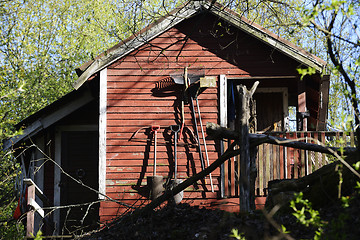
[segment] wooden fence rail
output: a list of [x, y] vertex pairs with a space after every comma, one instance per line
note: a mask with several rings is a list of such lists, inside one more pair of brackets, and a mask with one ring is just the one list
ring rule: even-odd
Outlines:
[[[257, 170], [257, 178], [255, 183], [256, 197], [267, 195], [267, 183], [272, 180], [290, 178], [298, 178], [309, 174], [334, 160], [334, 157], [327, 154], [316, 152], [303, 150], [265, 143], [258, 146], [258, 150], [256, 162]], [[311, 143], [320, 144], [333, 147], [355, 147], [355, 141], [354, 133], [338, 132], [311, 131], [305, 132], [272, 132], [268, 135], [289, 139]], [[239, 197], [239, 174], [240, 170], [239, 155], [228, 160], [224, 164], [224, 192], [226, 197]], [[230, 145], [230, 141], [226, 143], [226, 145]]]

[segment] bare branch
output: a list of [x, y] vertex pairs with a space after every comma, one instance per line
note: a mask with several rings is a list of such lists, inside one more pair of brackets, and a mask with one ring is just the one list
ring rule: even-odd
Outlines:
[[351, 44], [355, 46], [356, 47], [360, 46], [360, 43], [357, 43], [344, 38], [340, 36], [336, 35], [333, 33], [325, 29], [319, 25], [313, 20], [310, 20], [311, 24], [317, 29], [325, 34], [325, 35], [333, 37], [343, 41]]

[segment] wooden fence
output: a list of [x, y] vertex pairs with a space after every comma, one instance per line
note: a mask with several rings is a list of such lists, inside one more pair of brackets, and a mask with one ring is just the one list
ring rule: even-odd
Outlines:
[[[255, 193], [257, 197], [267, 196], [267, 185], [269, 181], [277, 179], [296, 178], [304, 176], [309, 174], [334, 160], [334, 157], [326, 154], [270, 144], [265, 144], [258, 146], [256, 163], [257, 169], [257, 176], [255, 184]], [[355, 143], [354, 132], [347, 133], [343, 132], [307, 131], [309, 132], [272, 132], [268, 135], [294, 140], [310, 143], [321, 144], [326, 146], [341, 147], [354, 147]], [[239, 160], [239, 156], [227, 160], [224, 164], [224, 197], [239, 197], [239, 190], [238, 181], [240, 169]], [[229, 141], [226, 145], [230, 145]]]

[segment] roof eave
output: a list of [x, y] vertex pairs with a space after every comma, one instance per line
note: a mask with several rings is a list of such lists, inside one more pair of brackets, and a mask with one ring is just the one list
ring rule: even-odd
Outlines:
[[255, 37], [265, 43], [271, 46], [297, 61], [300, 62], [309, 67], [315, 68], [317, 72], [322, 73], [326, 66], [326, 62], [319, 58], [307, 52], [303, 49], [301, 49], [295, 46], [291, 46], [292, 44], [284, 39], [264, 29], [256, 23], [252, 22], [245, 21], [243, 17], [239, 16], [236, 16], [228, 11], [224, 11], [224, 9], [216, 5], [210, 7], [210, 3], [207, 2], [203, 4], [208, 7], [211, 12], [217, 16], [227, 21], [231, 24], [241, 29], [247, 33]]
[[136, 36], [132, 40], [126, 41], [121, 45], [102, 57], [93, 61], [90, 65], [81, 75], [73, 85], [76, 90], [90, 77], [95, 73], [105, 68], [124, 56], [141, 46], [145, 43], [155, 38], [159, 35], [186, 19], [187, 19], [199, 13], [201, 6], [198, 2], [190, 2], [187, 4], [173, 15], [171, 14], [160, 21], [150, 28]]
[[86, 68], [73, 85], [76, 90], [95, 73], [105, 68], [124, 56], [141, 46], [145, 43], [155, 38], [162, 33], [178, 24], [184, 20], [189, 18], [201, 12], [202, 9], [206, 9], [218, 17], [223, 19], [236, 27], [253, 36], [272, 47], [278, 50], [284, 54], [306, 66], [314, 68], [317, 72], [322, 73], [326, 66], [326, 62], [319, 58], [307, 52], [303, 49], [297, 47], [291, 43], [263, 28], [257, 24], [248, 20], [234, 12], [221, 6], [221, 5], [207, 1], [189, 1], [185, 6], [176, 11], [174, 11], [163, 19], [147, 28], [146, 31], [140, 33], [129, 40], [115, 46], [95, 60], [86, 63]]
[[[26, 128], [24, 128], [22, 134], [12, 137], [8, 139], [3, 142], [2, 150], [6, 150], [10, 148], [20, 142], [35, 135], [41, 131], [45, 129], [82, 107], [94, 100], [93, 96], [89, 88], [81, 88], [84, 90], [79, 93], [74, 90], [63, 97], [57, 100], [51, 104], [40, 110], [17, 124], [18, 128], [22, 128], [22, 123], [28, 122]], [[50, 109], [50, 111], [43, 113], [46, 109]], [[60, 105], [62, 107], [55, 107]]]

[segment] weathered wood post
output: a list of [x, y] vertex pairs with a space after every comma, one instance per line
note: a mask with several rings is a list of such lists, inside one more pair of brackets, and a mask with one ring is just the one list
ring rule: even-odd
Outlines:
[[237, 115], [236, 128], [240, 135], [240, 171], [239, 188], [240, 212], [249, 212], [254, 205], [250, 203], [255, 199], [250, 195], [254, 194], [254, 190], [250, 189], [255, 186], [251, 186], [251, 168], [253, 164], [251, 164], [251, 160], [254, 161], [254, 156], [252, 159], [250, 156], [249, 129], [249, 122], [251, 110], [252, 109], [251, 105], [252, 97], [259, 83], [257, 80], [254, 84], [250, 91], [243, 85], [238, 85], [237, 89], [239, 97], [239, 103], [237, 107]]
[[[257, 176], [257, 167], [256, 163], [257, 153], [257, 146], [254, 146], [250, 145], [250, 207], [251, 211], [256, 209], [255, 200], [255, 184]], [[257, 129], [257, 124], [256, 107], [256, 103], [255, 101], [252, 97], [250, 100], [250, 108], [251, 108], [249, 124], [249, 132], [251, 133], [255, 133]]]
[[28, 185], [27, 194], [27, 209], [28, 207], [27, 217], [26, 236], [28, 238], [30, 238], [37, 234], [35, 233], [34, 232], [34, 217], [35, 212], [32, 208], [31, 206], [33, 201], [35, 200], [35, 185], [31, 184], [32, 185]]

